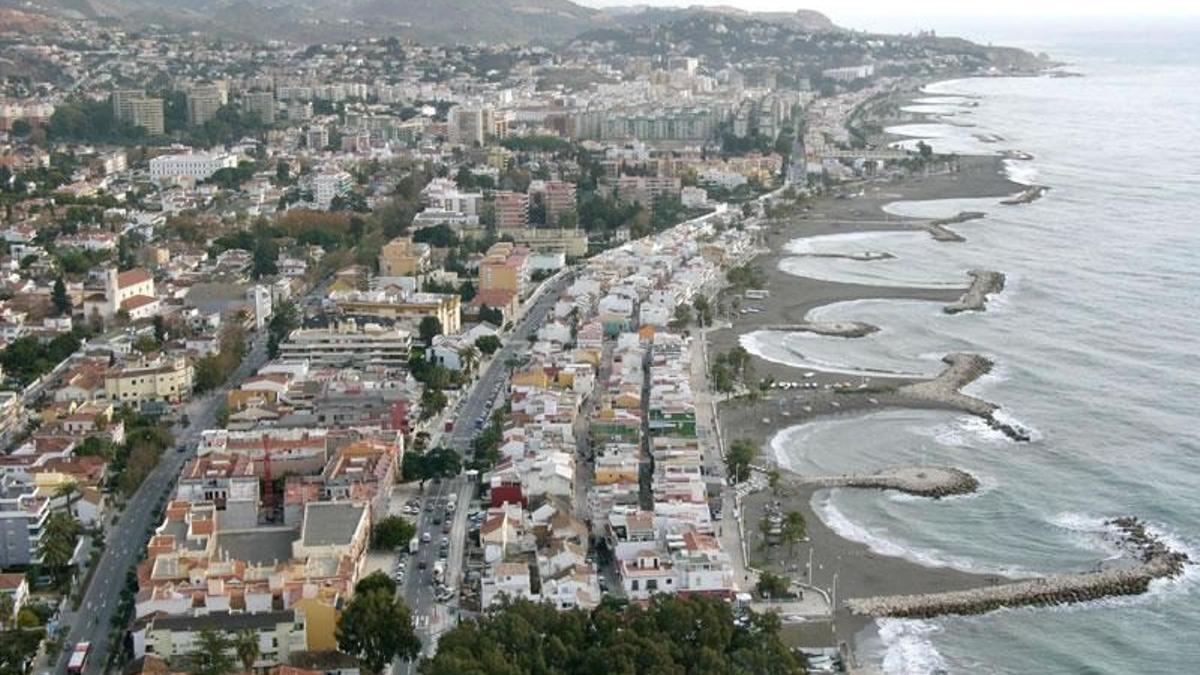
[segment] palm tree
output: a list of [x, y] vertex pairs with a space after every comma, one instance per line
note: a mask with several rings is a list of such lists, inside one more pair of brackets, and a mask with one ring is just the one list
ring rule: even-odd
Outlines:
[[13, 617], [15, 606], [14, 596], [9, 593], [0, 593], [0, 630], [7, 630], [9, 623]]
[[785, 514], [782, 526], [782, 539], [788, 543], [790, 554], [794, 549], [795, 544], [806, 538], [806, 522], [803, 514], [797, 511], [791, 511]]
[[767, 474], [768, 484], [773, 495], [777, 497], [779, 493], [779, 487], [781, 479], [781, 472], [776, 468], [771, 468]]
[[260, 656], [259, 642], [258, 635], [255, 631], [246, 629], [239, 632], [233, 637], [233, 645], [238, 658], [242, 663], [246, 671], [251, 671], [254, 664]]
[[79, 500], [81, 495], [78, 485], [75, 481], [69, 481], [58, 487], [54, 495], [57, 498], [63, 499], [67, 512], [74, 514], [73, 504]]
[[467, 345], [460, 350], [459, 355], [463, 368], [464, 373], [473, 371], [478, 364], [480, 358], [480, 354], [478, 349], [472, 345]]
[[53, 572], [61, 589], [65, 584], [69, 579], [68, 572], [79, 534], [79, 523], [68, 513], [56, 511], [49, 515], [44, 526], [39, 549], [42, 565]]

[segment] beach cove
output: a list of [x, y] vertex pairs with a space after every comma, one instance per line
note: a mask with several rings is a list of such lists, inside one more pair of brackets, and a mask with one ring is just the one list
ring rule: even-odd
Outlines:
[[[732, 328], [709, 333], [710, 354], [746, 344], [747, 336], [773, 340], [772, 329], [811, 323], [856, 321], [878, 328], [869, 338], [795, 335], [792, 342], [800, 351], [819, 338], [826, 347], [819, 358], [805, 358], [775, 344], [775, 351], [753, 359], [755, 374], [816, 388], [771, 392], [768, 400], [756, 404], [734, 401], [721, 404], [720, 415], [724, 437], [754, 439], [768, 460], [788, 458], [787, 430], [829, 428], [824, 420], [838, 423], [837, 432], [819, 432], [844, 440], [854, 427], [908, 428], [933, 422], [984, 438], [997, 431], [975, 411], [946, 396], [921, 397], [906, 389], [946, 369], [940, 361], [951, 352], [920, 354], [925, 361], [868, 368], [858, 368], [854, 358], [871, 339], [884, 344], [895, 337], [894, 311], [877, 310], [877, 315], [855, 313], [856, 302], [928, 307], [934, 313], [963, 300], [971, 283], [964, 266], [960, 285], [937, 269], [926, 284], [854, 282], [855, 274], [827, 279], [782, 269], [780, 262], [795, 258], [795, 242], [808, 238], [864, 235], [861, 241], [833, 251], [818, 250], [804, 264], [816, 261], [841, 274], [836, 265], [914, 264], [912, 260], [890, 260], [891, 251], [874, 245], [873, 233], [903, 232], [917, 248], [926, 237], [932, 255], [941, 246], [968, 244], [996, 222], [998, 213], [960, 218], [978, 201], [1015, 212], [1059, 199], [1059, 185], [1033, 201], [1029, 183], [1012, 181], [1032, 154], [998, 143], [994, 155], [962, 155], [959, 172], [848, 188], [851, 198], [822, 197], [796, 218], [769, 225], [765, 237], [769, 253], [756, 262], [766, 276], [770, 298], [752, 302], [761, 311], [734, 317]], [[813, 552], [812, 585], [830, 590], [836, 572], [839, 598], [957, 590], [1005, 583], [1016, 579], [1088, 569], [1104, 558], [1102, 516], [1119, 517], [1127, 512], [1101, 509], [1099, 514], [1061, 514], [1050, 527], [1078, 544], [1064, 554], [1039, 556], [1054, 563], [1027, 565], [1022, 559], [1040, 557], [1002, 551], [993, 564], [979, 564], [984, 555], [956, 556], [935, 546], [894, 545], [846, 515], [841, 503], [857, 504], [868, 499], [814, 486], [797, 486], [783, 498], [803, 511], [808, 519]], [[1027, 431], [1032, 443], [1010, 437], [989, 439], [987, 460], [981, 459], [982, 496], [954, 497], [937, 506], [921, 506], [919, 498], [868, 497], [908, 511], [936, 509], [930, 530], [952, 520], [954, 507], [965, 507], [968, 523], [981, 516], [978, 505], [997, 499], [1006, 486], [987, 462], [1006, 455], [1018, 462], [1055, 451], [1042, 434], [1054, 430], [1042, 424], [1027, 425], [1012, 419], [1008, 398], [1001, 397], [1000, 420]], [[1001, 358], [999, 363], [954, 384], [967, 386], [967, 397], [993, 404], [989, 393], [1024, 374], [1024, 365]], [[874, 622], [841, 612], [837, 622], [837, 639], [878, 640], [865, 629]], [[968, 310], [989, 312], [997, 300], [1004, 316], [1021, 311], [1008, 296], [1012, 284]], [[864, 462], [836, 469], [873, 472], [906, 462], [881, 462], [876, 451], [872, 465]], [[927, 672], [910, 661], [887, 665], [888, 672]], [[948, 625], [979, 626], [982, 618], [936, 624], [928, 632], [938, 634]], [[988, 260], [988, 270], [1008, 275], [1004, 259]], [[1040, 292], [1018, 273], [1016, 287], [1023, 292]], [[809, 449], [813, 456], [836, 453], [837, 447]], [[904, 623], [909, 633], [925, 631], [924, 624]], [[746, 523], [754, 528], [753, 504], [747, 504]], [[879, 623], [883, 633], [895, 633], [897, 623]], [[888, 419], [906, 411], [914, 411], [910, 419]], [[1028, 195], [1007, 206], [1000, 203], [1016, 195]], [[908, 440], [898, 433], [894, 438], [898, 449]], [[978, 350], [992, 363], [992, 348]], [[1159, 525], [1164, 520], [1157, 511], [1149, 515]], [[918, 269], [904, 279], [922, 279]], [[1128, 508], [1128, 515], [1142, 515], [1141, 509]], [[937, 455], [929, 459], [958, 466]], [[1062, 545], [1048, 540], [1047, 550]], [[987, 108], [986, 100], [970, 106]]]

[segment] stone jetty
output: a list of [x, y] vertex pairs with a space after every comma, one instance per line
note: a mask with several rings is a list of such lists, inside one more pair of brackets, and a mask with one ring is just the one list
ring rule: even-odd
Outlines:
[[763, 330], [783, 332], [805, 332], [830, 337], [861, 338], [881, 330], [877, 326], [862, 322], [815, 322], [805, 321], [792, 324], [779, 324], [762, 326]]
[[1108, 522], [1131, 557], [1132, 564], [1099, 571], [1057, 575], [968, 590], [917, 595], [875, 597], [849, 600], [846, 604], [851, 613], [869, 617], [928, 618], [951, 614], [980, 614], [1003, 608], [1026, 606], [1045, 606], [1084, 602], [1109, 597], [1144, 593], [1153, 580], [1176, 577], [1190, 561], [1186, 554], [1172, 550], [1156, 537], [1135, 517], [1113, 519]]
[[926, 226], [926, 229], [935, 240], [940, 242], [961, 243], [966, 241], [966, 238], [941, 224], [931, 223]]
[[1006, 159], [1022, 161], [1028, 161], [1034, 159], [1033, 155], [1027, 152], [1019, 150], [1005, 150], [1000, 154]]
[[1005, 285], [1006, 279], [1005, 275], [999, 272], [984, 270], [972, 270], [967, 273], [972, 279], [971, 285], [959, 300], [942, 308], [946, 314], [955, 314], [968, 311], [985, 311], [988, 296], [1002, 291]]
[[812, 476], [789, 474], [794, 480], [803, 484], [827, 487], [846, 487], [872, 489], [894, 490], [913, 495], [937, 499], [944, 497], [968, 494], [978, 489], [979, 481], [966, 472], [955, 468], [932, 466], [898, 467], [883, 470], [873, 474], [850, 474], [830, 476]]
[[868, 262], [886, 260], [896, 258], [893, 254], [887, 252], [877, 251], [865, 251], [858, 253], [809, 253], [799, 254], [795, 257], [830, 258], [845, 259], [860, 262]]
[[1016, 426], [1000, 420], [995, 416], [1000, 407], [984, 400], [961, 393], [960, 389], [991, 371], [993, 363], [982, 355], [962, 353], [952, 353], [942, 359], [949, 366], [935, 378], [899, 387], [897, 392], [912, 399], [961, 410], [982, 418], [990, 427], [1003, 433], [1014, 441], [1023, 442], [1030, 440], [1029, 432]]
[[963, 211], [951, 217], [931, 220], [924, 227], [936, 241], [960, 243], [966, 241], [965, 237], [951, 230], [948, 226], [977, 219], [984, 218], [986, 214], [978, 211]]
[[1018, 205], [1030, 203], [1044, 196], [1050, 189], [1049, 187], [1035, 185], [1027, 188], [1021, 192], [1011, 197], [1001, 200], [1000, 204], [1007, 205]]

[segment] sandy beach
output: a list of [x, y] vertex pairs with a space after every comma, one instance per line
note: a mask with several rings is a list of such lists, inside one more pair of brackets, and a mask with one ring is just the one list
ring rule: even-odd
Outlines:
[[[864, 299], [921, 299], [952, 305], [960, 300], [972, 282], [965, 276], [961, 288], [932, 289], [838, 283], [794, 276], [778, 269], [780, 260], [789, 256], [784, 246], [795, 238], [866, 231], [926, 231], [935, 226], [930, 238], [945, 239], [937, 245], [955, 246], [953, 237], [935, 236], [954, 229], [954, 222], [904, 219], [884, 212], [883, 206], [894, 201], [963, 198], [1007, 198], [1027, 188], [1008, 179], [1000, 156], [961, 156], [958, 172], [914, 177], [895, 182], [870, 182], [844, 188], [849, 197], [823, 196], [811, 202], [806, 210], [790, 219], [768, 222], [763, 245], [768, 251], [753, 262], [765, 275], [769, 298], [744, 302], [760, 309], [758, 313], [730, 315], [731, 326], [707, 332], [710, 355], [737, 347], [741, 335], [775, 326], [802, 324], [810, 310], [827, 304]], [[828, 488], [810, 485], [787, 484], [776, 493], [766, 490], [751, 494], [744, 502], [748, 557], [751, 562], [830, 592], [837, 585], [835, 616], [830, 636], [829, 627], [813, 626], [802, 632], [801, 642], [833, 639], [834, 643], [859, 641], [872, 620], [851, 614], [843, 608], [845, 598], [958, 590], [992, 585], [1007, 579], [944, 568], [933, 568], [872, 552], [867, 546], [845, 539], [824, 524], [814, 508]], [[851, 415], [891, 407], [964, 409], [954, 402], [909, 395], [902, 387], [929, 381], [895, 374], [849, 375], [801, 369], [755, 357], [751, 360], [756, 377], [816, 383], [815, 389], [772, 390], [763, 401], [732, 400], [719, 403], [719, 417], [725, 439], [747, 438], [765, 450], [763, 462], [774, 462], [769, 450], [770, 439], [781, 430], [824, 415]], [[768, 502], [778, 502], [782, 511], [801, 510], [807, 521], [810, 541], [790, 552], [764, 548], [757, 525]], [[882, 467], [863, 467], [864, 471], [886, 469]], [[811, 554], [811, 579], [806, 571]]]

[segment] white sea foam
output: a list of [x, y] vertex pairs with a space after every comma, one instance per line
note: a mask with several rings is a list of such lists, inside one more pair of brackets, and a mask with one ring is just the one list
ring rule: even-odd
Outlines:
[[931, 637], [941, 632], [941, 627], [930, 621], [886, 618], [876, 620], [880, 640], [883, 645], [882, 667], [885, 673], [904, 675], [929, 675], [946, 672], [948, 664], [932, 643]]
[[921, 373], [908, 372], [902, 370], [857, 368], [846, 364], [833, 363], [807, 357], [782, 344], [783, 339], [791, 334], [777, 331], [759, 330], [739, 336], [739, 344], [751, 354], [767, 361], [800, 369], [816, 370], [827, 373], [859, 377], [888, 376], [923, 377]]
[[1043, 438], [1043, 434], [1037, 429], [1032, 426], [1025, 423], [1017, 418], [1011, 413], [1002, 408], [996, 410], [992, 416], [995, 421], [1012, 428], [1024, 431], [1028, 437], [1028, 442], [1040, 442]]
[[814, 511], [829, 528], [843, 538], [862, 544], [876, 554], [905, 559], [923, 566], [937, 568], [948, 568], [970, 573], [983, 574], [992, 574], [1016, 579], [1037, 576], [1034, 572], [1018, 568], [986, 566], [975, 561], [910, 547], [877, 535], [846, 517], [832, 502], [841, 490], [833, 489], [822, 497], [819, 504], [814, 505]]
[[1005, 174], [1010, 180], [1016, 183], [1029, 186], [1034, 185], [1039, 172], [1037, 168], [1032, 162], [1025, 160], [1005, 159], [1003, 162]]
[[914, 433], [931, 437], [940, 444], [950, 447], [963, 448], [968, 448], [983, 444], [1000, 444], [1013, 442], [1002, 432], [993, 428], [980, 418], [972, 415], [966, 415], [955, 418], [952, 423], [940, 424], [927, 429], [912, 429]]

